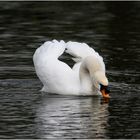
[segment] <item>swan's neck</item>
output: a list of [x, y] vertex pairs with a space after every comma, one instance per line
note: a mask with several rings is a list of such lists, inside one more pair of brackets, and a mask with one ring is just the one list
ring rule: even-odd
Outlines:
[[[80, 79], [80, 83], [83, 91], [87, 93], [91, 93], [92, 94], [93, 92], [97, 92], [99, 84], [97, 82], [94, 77], [94, 73], [98, 70], [98, 66], [97, 65], [99, 64], [96, 64], [96, 58], [92, 56], [88, 56], [88, 57], [84, 59], [80, 67], [79, 75]], [[95, 61], [95, 64], [94, 62]]]

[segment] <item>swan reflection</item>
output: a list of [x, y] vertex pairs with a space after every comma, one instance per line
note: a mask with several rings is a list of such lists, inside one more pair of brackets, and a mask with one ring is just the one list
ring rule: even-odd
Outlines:
[[39, 136], [39, 137], [44, 138], [73, 138], [106, 138], [106, 129], [108, 117], [108, 112], [107, 107], [108, 109], [108, 104], [101, 104], [101, 99], [98, 97], [80, 97], [70, 96], [62, 97], [55, 95], [48, 95], [44, 97], [43, 97], [40, 105], [37, 110], [37, 116], [36, 120], [37, 126], [37, 132]]

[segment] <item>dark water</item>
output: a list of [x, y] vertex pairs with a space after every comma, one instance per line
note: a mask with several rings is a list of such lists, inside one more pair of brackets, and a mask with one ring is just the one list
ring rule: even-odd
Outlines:
[[[140, 138], [140, 74], [140, 2], [0, 2], [0, 86], [0, 138], [85, 138]], [[57, 39], [85, 42], [91, 46], [103, 56], [106, 66], [111, 89], [111, 98], [108, 104], [101, 104], [101, 99], [97, 97], [80, 97], [70, 96], [48, 95], [39, 91], [41, 89], [42, 85], [36, 76], [32, 61], [32, 56], [37, 47], [39, 47], [44, 41]], [[71, 62], [68, 56], [61, 58], [65, 60], [71, 65]]]

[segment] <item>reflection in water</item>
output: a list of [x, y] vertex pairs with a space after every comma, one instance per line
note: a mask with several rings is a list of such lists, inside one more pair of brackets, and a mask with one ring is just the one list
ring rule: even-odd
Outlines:
[[46, 96], [41, 102], [41, 104], [37, 110], [37, 116], [36, 120], [37, 126], [38, 135], [40, 135], [42, 139], [43, 138], [64, 138], [62, 137], [69, 138], [106, 138], [105, 134], [106, 132], [107, 123], [108, 117], [108, 112], [107, 110], [108, 104], [101, 105], [100, 100], [100, 98], [96, 97], [62, 97], [62, 98], [58, 96], [55, 97], [55, 95], [49, 95], [51, 96]]

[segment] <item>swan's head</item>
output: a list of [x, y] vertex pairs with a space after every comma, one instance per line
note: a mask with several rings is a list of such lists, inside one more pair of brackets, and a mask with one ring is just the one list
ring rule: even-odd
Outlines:
[[101, 71], [97, 71], [96, 73], [95, 71], [94, 77], [99, 85], [99, 89], [102, 94], [103, 97], [106, 98], [110, 98], [109, 94], [110, 92], [109, 88], [108, 87], [108, 80], [105, 74], [105, 72]]
[[[95, 88], [96, 91], [100, 91], [101, 92], [103, 97], [105, 98], [109, 98], [108, 81], [108, 80], [105, 74], [105, 66], [103, 61], [101, 57], [99, 57], [96, 53], [95, 55], [89, 56], [84, 59], [81, 65], [80, 70], [80, 77], [81, 81], [84, 81], [81, 83], [85, 83], [83, 85], [89, 80], [89, 76], [91, 81], [90, 85], [91, 83], [94, 89]], [[85, 87], [87, 87], [86, 85]]]

